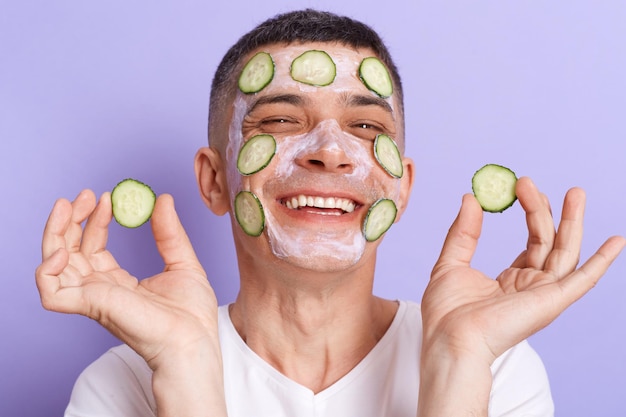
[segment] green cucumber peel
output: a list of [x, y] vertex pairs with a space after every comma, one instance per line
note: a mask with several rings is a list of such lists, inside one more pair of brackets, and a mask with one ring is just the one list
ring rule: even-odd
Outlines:
[[237, 161], [237, 168], [242, 175], [250, 175], [260, 171], [269, 164], [276, 152], [276, 142], [273, 136], [268, 134], [260, 134], [253, 137], [246, 141], [240, 150]]
[[487, 164], [475, 172], [472, 178], [472, 190], [477, 200], [485, 212], [496, 213], [500, 213], [513, 205], [517, 199], [515, 191], [517, 176], [512, 170], [504, 166], [496, 164]]
[[257, 196], [249, 191], [241, 191], [235, 196], [234, 203], [234, 211], [237, 222], [245, 233], [251, 236], [256, 237], [261, 235], [265, 226], [265, 217], [262, 205]]
[[392, 225], [395, 222], [397, 213], [397, 208], [393, 200], [382, 198], [376, 201], [369, 209], [364, 221], [362, 231], [365, 238], [368, 242], [373, 242], [380, 238]]
[[401, 178], [403, 175], [403, 169], [402, 156], [396, 143], [390, 136], [383, 134], [376, 135], [374, 142], [374, 152], [376, 160], [387, 173], [396, 178]]
[[310, 50], [303, 53], [294, 59], [291, 65], [290, 72], [291, 77], [296, 81], [306, 84], [316, 86], [325, 86], [329, 85], [334, 81], [336, 74], [336, 65], [328, 53], [320, 50]]
[[381, 97], [384, 98], [390, 97], [393, 93], [393, 84], [388, 70], [381, 60], [375, 57], [367, 57], [362, 60], [358, 70], [359, 77], [366, 87]]
[[252, 57], [246, 64], [242, 70], [238, 82], [238, 86], [241, 91], [246, 94], [252, 94], [260, 91], [268, 85], [273, 79], [275, 68], [274, 62], [270, 54], [266, 52], [259, 52]]
[[149, 185], [132, 178], [126, 178], [118, 183], [113, 189], [111, 193], [112, 214], [117, 223], [124, 227], [131, 228], [136, 228], [144, 224], [151, 218], [156, 201], [156, 195]]

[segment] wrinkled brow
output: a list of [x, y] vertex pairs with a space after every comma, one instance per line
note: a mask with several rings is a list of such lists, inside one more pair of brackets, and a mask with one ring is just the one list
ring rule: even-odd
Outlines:
[[385, 99], [369, 95], [355, 94], [349, 93], [345, 93], [342, 98], [346, 105], [350, 107], [371, 106], [376, 106], [380, 107], [384, 110], [389, 113], [393, 116], [393, 110], [389, 103]]
[[[355, 94], [347, 92], [341, 94], [339, 99], [345, 106], [350, 107], [377, 106], [391, 115], [395, 119], [393, 110], [389, 103], [384, 99], [376, 96], [360, 94]], [[271, 104], [290, 104], [296, 106], [301, 106], [306, 105], [308, 101], [306, 96], [302, 95], [285, 93], [279, 94], [271, 94], [260, 97], [253, 102], [248, 109], [247, 114], [249, 114], [255, 110], [259, 106]]]
[[296, 106], [300, 106], [306, 103], [306, 98], [300, 95], [292, 94], [274, 94], [272, 95], [267, 95], [260, 97], [252, 103], [247, 112], [249, 114], [254, 111], [258, 107], [263, 105], [272, 104], [280, 104], [278, 103], [290, 104]]

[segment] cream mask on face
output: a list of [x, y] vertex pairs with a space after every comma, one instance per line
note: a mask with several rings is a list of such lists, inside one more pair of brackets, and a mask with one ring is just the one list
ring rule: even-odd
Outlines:
[[[315, 188], [328, 191], [325, 196], [309, 195], [302, 193], [292, 194], [282, 203], [291, 210], [318, 210], [321, 216], [341, 216], [354, 210], [355, 202], [343, 194], [348, 191], [364, 203], [371, 203], [382, 197], [382, 193], [394, 193], [393, 198], [397, 199], [397, 190], [387, 190], [384, 184], [377, 180], [370, 173], [376, 166], [367, 146], [368, 142], [342, 131], [335, 120], [324, 120], [312, 131], [302, 135], [283, 137], [279, 143], [277, 153], [278, 160], [274, 168], [275, 177], [268, 180], [263, 186], [263, 194], [273, 194], [271, 190], [296, 190], [310, 188], [311, 181], [315, 181]], [[277, 256], [318, 259], [334, 259], [352, 266], [360, 258], [365, 247], [366, 240], [360, 228], [353, 227], [348, 229], [337, 227], [330, 223], [325, 227], [318, 227], [315, 233], [296, 224], [284, 223], [279, 222], [271, 211], [266, 210], [267, 230], [272, 249]], [[294, 162], [320, 152], [335, 153], [351, 165], [351, 170], [343, 174], [334, 174], [328, 173], [314, 174]]]
[[[399, 195], [399, 181], [392, 179], [401, 177], [401, 156], [394, 141], [385, 134], [383, 140], [372, 141], [356, 137], [342, 130], [335, 119], [323, 120], [307, 133], [274, 138], [268, 135], [243, 139], [242, 124], [253, 98], [247, 94], [238, 93], [234, 103], [234, 110], [229, 132], [229, 142], [226, 153], [229, 186], [237, 220], [247, 234], [257, 235], [266, 230], [273, 253], [280, 258], [309, 259], [313, 262], [336, 260], [344, 266], [356, 263], [362, 255], [367, 240], [374, 240], [384, 233], [395, 219], [395, 203]], [[271, 67], [271, 80], [260, 80], [263, 92], [275, 90], [283, 91], [295, 87], [309, 95], [321, 90], [339, 92], [369, 89], [380, 95], [371, 85], [379, 86], [385, 83], [386, 70], [375, 57], [368, 70], [372, 74], [369, 85], [358, 71], [365, 61], [359, 54], [342, 49], [337, 55], [319, 51], [285, 49], [261, 56], [265, 61], [269, 57], [274, 65], [257, 65], [261, 70]], [[373, 215], [374, 210], [369, 211], [363, 227], [333, 227], [333, 222], [321, 223], [313, 230], [296, 222], [280, 221], [277, 215], [286, 216], [279, 210], [273, 211], [263, 207], [272, 207], [273, 200], [267, 200], [265, 196], [275, 195], [276, 191], [310, 189], [312, 185], [319, 190], [330, 190], [322, 196], [293, 192], [279, 203], [291, 210], [307, 209], [321, 216], [341, 216], [352, 212], [357, 204], [386, 207], [383, 211], [388, 218], [382, 222]], [[351, 168], [341, 173], [313, 173], [295, 162], [318, 152], [341, 155]], [[255, 92], [250, 80], [259, 81], [259, 74], [252, 74], [245, 80], [248, 91]], [[380, 164], [391, 176], [373, 173], [372, 169], [380, 170]], [[319, 86], [315, 83], [318, 74], [329, 85]], [[376, 232], [367, 234], [366, 226], [370, 223], [375, 225]], [[253, 178], [258, 171], [266, 180], [261, 183]], [[256, 168], [248, 173], [240, 167], [249, 165]], [[297, 62], [300, 67], [297, 77], [292, 73]], [[246, 222], [262, 222], [250, 228]], [[255, 65], [248, 65], [242, 72], [242, 79], [248, 68]], [[357, 196], [358, 202], [353, 201], [348, 195]], [[381, 142], [381, 153], [374, 145]], [[243, 152], [242, 148], [244, 144], [251, 145]], [[285, 68], [290, 68], [291, 76], [287, 75]], [[392, 171], [387, 166], [387, 162], [393, 166]], [[400, 175], [395, 174], [400, 166]]]

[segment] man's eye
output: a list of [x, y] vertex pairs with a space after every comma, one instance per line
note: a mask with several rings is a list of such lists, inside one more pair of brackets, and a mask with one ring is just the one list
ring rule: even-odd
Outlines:
[[350, 130], [355, 136], [370, 140], [374, 138], [378, 134], [384, 132], [383, 128], [379, 125], [375, 123], [361, 122], [356, 123], [352, 124]]
[[381, 127], [378, 125], [373, 123], [363, 122], [358, 122], [353, 125], [353, 127], [357, 129], [368, 130], [381, 130]]
[[284, 118], [277, 118], [275, 119], [268, 119], [263, 121], [262, 124], [266, 124], [264, 125], [271, 124], [286, 124], [291, 122], [291, 120]]
[[287, 117], [273, 117], [271, 118], [262, 119], [257, 125], [257, 128], [266, 133], [275, 134], [283, 134], [297, 132], [300, 128], [300, 124], [298, 120], [293, 118]]

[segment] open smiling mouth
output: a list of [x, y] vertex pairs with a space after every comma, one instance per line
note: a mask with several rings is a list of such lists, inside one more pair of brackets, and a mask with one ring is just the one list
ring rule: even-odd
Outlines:
[[309, 196], [303, 195], [299, 195], [289, 198], [283, 199], [282, 202], [287, 208], [295, 210], [307, 210], [324, 215], [340, 215], [353, 212], [357, 206], [356, 202], [350, 199], [333, 197]]

